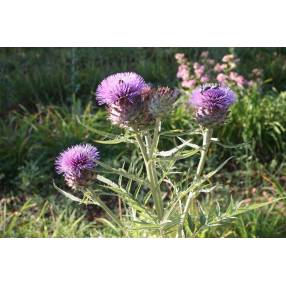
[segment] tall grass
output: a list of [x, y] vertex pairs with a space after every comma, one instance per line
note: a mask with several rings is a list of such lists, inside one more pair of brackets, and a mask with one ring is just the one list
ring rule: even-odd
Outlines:
[[101, 235], [94, 226], [95, 222], [90, 222], [85, 219], [83, 214], [80, 214], [78, 209], [73, 206], [65, 204], [65, 205], [49, 201], [44, 201], [36, 197], [33, 197], [21, 203], [17, 202], [16, 207], [14, 203], [15, 210], [11, 209], [11, 199], [1, 200], [0, 207], [0, 237], [76, 237], [97, 236]]

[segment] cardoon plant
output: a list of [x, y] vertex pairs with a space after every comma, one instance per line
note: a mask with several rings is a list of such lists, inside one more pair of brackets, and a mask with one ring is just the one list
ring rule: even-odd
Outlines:
[[[234, 92], [230, 89], [226, 87], [222, 87], [218, 84], [207, 84], [209, 85], [204, 85], [199, 88], [194, 90], [190, 98], [190, 104], [194, 110], [194, 116], [203, 129], [203, 142], [201, 151], [201, 155], [194, 180], [198, 180], [200, 177], [203, 171], [207, 156], [207, 154], [211, 141], [214, 127], [217, 126], [225, 121], [230, 106], [235, 102], [236, 98]], [[179, 228], [178, 236], [182, 236], [182, 226], [184, 222], [185, 217], [188, 211], [192, 197], [190, 193], [186, 202], [182, 217], [182, 221]]]
[[[141, 76], [132, 72], [127, 73], [119, 73], [108, 77], [102, 81], [97, 90], [97, 100], [99, 104], [105, 103], [108, 107], [108, 111], [110, 120], [121, 127], [129, 128], [133, 132], [141, 152], [146, 168], [147, 176], [158, 217], [160, 221], [163, 216], [163, 203], [160, 191], [160, 186], [155, 169], [154, 157], [159, 141], [159, 134], [161, 126], [161, 120], [171, 109], [173, 104], [177, 97], [177, 92], [167, 87], [152, 88], [147, 84]], [[154, 132], [152, 137], [149, 128], [154, 124]]]
[[[102, 131], [97, 133], [106, 135], [112, 139], [97, 142], [111, 145], [124, 142], [138, 145], [139, 159], [128, 162], [128, 169], [111, 167], [101, 161], [96, 147], [88, 144], [71, 147], [59, 155], [56, 161], [56, 171], [64, 176], [66, 184], [75, 192], [71, 194], [55, 186], [62, 194], [75, 201], [82, 203], [99, 205], [106, 213], [111, 220], [101, 219], [101, 221], [121, 235], [128, 236], [134, 236], [134, 232], [144, 231], [141, 235], [152, 235], [164, 237], [174, 237], [199, 236], [204, 229], [215, 226], [249, 209], [232, 202], [225, 213], [221, 212], [220, 207], [215, 215], [207, 215], [200, 205], [200, 194], [204, 192], [210, 192], [215, 189], [209, 183], [210, 178], [214, 175], [227, 163], [228, 159], [212, 172], [204, 174], [204, 169], [208, 151], [212, 138], [213, 129], [224, 123], [227, 117], [229, 109], [236, 99], [234, 92], [225, 86], [207, 84], [194, 90], [189, 102], [193, 112], [194, 118], [200, 126], [200, 131], [195, 130], [186, 132], [173, 130], [161, 132], [161, 120], [170, 115], [178, 97], [178, 91], [167, 87], [155, 87], [147, 84], [141, 76], [132, 72], [126, 72], [112, 75], [103, 80], [96, 90], [97, 103], [106, 105], [110, 121], [121, 128], [125, 134], [119, 137]], [[181, 172], [176, 169], [177, 160], [188, 160], [196, 154], [200, 154], [200, 159], [194, 177], [190, 181], [190, 172]], [[116, 195], [124, 204], [124, 212], [117, 215], [101, 199], [101, 195], [110, 195], [110, 191]], [[161, 136], [167, 136], [175, 141], [180, 140], [180, 144], [167, 151], [159, 151], [158, 147]], [[182, 136], [187, 136], [201, 134], [203, 139], [202, 147], [193, 143], [189, 138], [183, 139]], [[114, 176], [118, 176], [118, 182], [112, 181], [101, 175], [100, 172], [110, 173]], [[195, 213], [192, 202], [196, 202], [199, 206], [199, 216]]]

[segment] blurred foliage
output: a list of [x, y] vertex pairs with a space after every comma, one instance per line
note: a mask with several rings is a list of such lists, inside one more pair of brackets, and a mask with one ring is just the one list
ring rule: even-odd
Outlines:
[[139, 73], [149, 82], [157, 84], [173, 86], [177, 85], [176, 76], [177, 65], [173, 54], [183, 52], [193, 61], [199, 58], [201, 51], [209, 50], [211, 59], [220, 60], [226, 53], [233, 52], [240, 58], [240, 72], [245, 75], [250, 74], [253, 68], [262, 68], [266, 79], [269, 81], [269, 88], [274, 87], [278, 90], [286, 90], [286, 48], [167, 48], [0, 48], [0, 114], [16, 108], [21, 104], [31, 108], [37, 104], [71, 104], [71, 94], [75, 93], [86, 102], [90, 99], [94, 99], [93, 94], [98, 84], [105, 76], [115, 72], [124, 71], [134, 71]]

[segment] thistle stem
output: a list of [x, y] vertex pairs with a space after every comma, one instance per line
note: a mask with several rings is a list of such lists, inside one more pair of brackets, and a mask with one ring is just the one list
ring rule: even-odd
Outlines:
[[163, 218], [163, 203], [162, 198], [160, 193], [160, 189], [153, 159], [155, 150], [156, 150], [158, 144], [159, 138], [160, 125], [160, 121], [156, 121], [156, 123], [154, 133], [153, 142], [151, 139], [150, 135], [146, 136], [146, 145], [144, 145], [143, 141], [139, 133], [135, 133], [135, 136], [137, 141], [144, 160], [145, 165], [147, 174], [147, 178], [149, 182], [152, 195], [154, 201], [155, 207], [159, 221]]
[[[203, 135], [203, 142], [200, 159], [197, 169], [195, 178], [193, 179], [195, 180], [199, 179], [203, 171], [207, 156], [207, 154], [210, 144], [212, 136], [213, 130], [214, 129], [208, 128], [204, 130]], [[190, 192], [187, 199], [184, 210], [182, 214], [178, 230], [177, 237], [182, 237], [184, 236], [183, 227], [185, 219], [190, 207], [192, 199], [192, 192]]]
[[151, 136], [148, 134], [146, 137], [146, 146], [149, 156], [149, 162], [150, 174], [152, 178], [151, 180], [154, 182], [154, 185], [156, 189], [155, 193], [157, 198], [158, 203], [159, 205], [160, 215], [158, 215], [160, 221], [163, 217], [163, 202], [162, 197], [160, 192], [160, 188], [156, 171], [156, 169], [154, 161], [154, 153], [156, 150], [158, 143], [159, 138], [159, 134], [158, 130], [160, 125], [156, 125], [155, 127], [153, 141], [152, 140]]
[[159, 137], [159, 135], [161, 130], [161, 122], [160, 118], [157, 118], [155, 124], [154, 134], [153, 137], [153, 141], [151, 145], [150, 153], [153, 154], [154, 154], [154, 150], [155, 152], [158, 146], [159, 140], [160, 135]]
[[213, 129], [209, 128], [207, 130], [206, 128], [203, 134], [203, 144], [201, 152], [201, 155], [195, 178], [195, 180], [199, 178], [201, 175], [206, 161], [207, 155], [207, 154], [211, 140], [213, 131]]

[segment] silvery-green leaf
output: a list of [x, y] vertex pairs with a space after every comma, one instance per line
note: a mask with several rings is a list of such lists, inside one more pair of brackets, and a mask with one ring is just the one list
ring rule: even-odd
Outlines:
[[119, 186], [115, 183], [108, 179], [102, 176], [98, 175], [97, 176], [97, 180], [106, 184], [109, 189], [117, 194], [123, 199], [132, 207], [137, 210], [147, 215], [151, 218], [153, 219], [153, 216], [148, 212], [146, 208], [145, 208], [129, 193], [126, 190]]
[[[182, 142], [184, 143], [172, 149], [171, 150], [158, 152], [157, 155], [163, 157], [169, 157], [173, 155], [186, 146], [190, 146], [190, 144], [191, 140], [187, 140], [189, 141]], [[193, 144], [195, 146], [191, 148], [199, 149], [200, 147], [197, 145]], [[181, 140], [183, 140], [182, 138]]]
[[94, 140], [94, 142], [101, 144], [113, 145], [123, 143], [133, 143], [134, 141], [129, 138], [124, 136], [119, 136], [121, 137], [117, 137], [113, 139], [107, 140]]
[[157, 161], [167, 161], [174, 160], [174, 162], [178, 160], [180, 160], [188, 158], [199, 152], [199, 150], [198, 150], [194, 149], [196, 150], [186, 151], [188, 150], [184, 151], [180, 151], [179, 154], [175, 155], [172, 155], [168, 157], [156, 158]]
[[177, 138], [184, 144], [189, 147], [193, 148], [194, 149], [200, 149], [201, 151], [201, 147], [199, 145], [191, 143], [192, 139], [187, 141], [186, 141], [182, 138], [178, 136]]
[[263, 203], [251, 204], [247, 206], [243, 207], [239, 207], [231, 214], [232, 216], [236, 216], [244, 213], [247, 212], [263, 207], [268, 205], [273, 204], [283, 199], [285, 199], [285, 197], [283, 198], [279, 198], [269, 202], [269, 201]]
[[208, 174], [204, 176], [204, 178], [209, 179], [222, 169], [234, 156], [232, 156], [226, 160], [221, 164], [213, 171], [209, 172]]
[[120, 176], [127, 177], [125, 178], [131, 179], [141, 184], [143, 184], [147, 185], [147, 181], [144, 181], [146, 180], [140, 178], [133, 174], [131, 174], [126, 171], [122, 169], [117, 169], [113, 168], [102, 162], [99, 161], [96, 163], [105, 169], [109, 171], [108, 173], [111, 173], [116, 174]]
[[170, 229], [178, 226], [180, 222], [180, 216], [175, 216], [177, 217], [174, 217], [170, 220], [161, 222], [160, 224], [161, 228], [161, 230], [165, 231], [169, 231]]
[[82, 201], [81, 199], [63, 190], [56, 186], [55, 182], [53, 180], [53, 184], [56, 190], [57, 190], [66, 197], [73, 201], [75, 201], [81, 203]]

